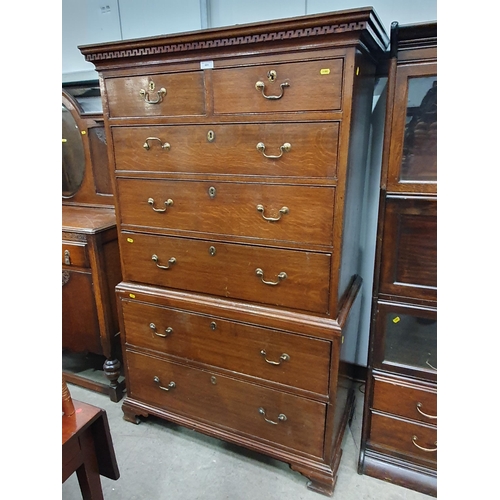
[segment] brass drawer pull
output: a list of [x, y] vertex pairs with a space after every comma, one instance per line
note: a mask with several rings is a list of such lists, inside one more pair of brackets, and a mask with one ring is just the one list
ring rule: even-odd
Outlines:
[[170, 266], [176, 263], [176, 259], [173, 257], [168, 260], [169, 264], [169, 265], [166, 266], [158, 264], [159, 259], [157, 255], [155, 254], [152, 255], [152, 260], [155, 262], [157, 267], [161, 269], [168, 270], [172, 267]]
[[149, 141], [157, 141], [160, 143], [161, 147], [161, 149], [164, 149], [169, 150], [171, 146], [170, 145], [168, 142], [162, 143], [161, 139], [160, 139], [157, 137], [148, 137], [143, 145], [143, 148], [147, 150], [149, 150], [151, 147], [149, 143]]
[[274, 286], [279, 284], [281, 280], [283, 280], [287, 278], [287, 274], [284, 272], [280, 272], [278, 275], [278, 281], [276, 282], [265, 281], [263, 275], [264, 277], [264, 273], [262, 269], [258, 268], [255, 271], [257, 276], [261, 276], [261, 281], [265, 284]]
[[146, 103], [151, 104], [156, 104], [161, 103], [166, 93], [166, 89], [165, 88], [161, 88], [157, 93], [158, 97], [157, 99], [153, 101], [149, 99], [149, 92], [143, 89], [141, 89], [139, 93], [144, 99]]
[[[279, 422], [276, 422], [266, 418], [266, 413], [264, 408], [260, 407], [258, 410], [260, 414], [261, 414], [264, 416], [264, 420], [269, 423], [274, 425], [278, 425]], [[285, 414], [279, 414], [278, 419], [279, 421], [283, 422], [287, 420], [287, 418]]]
[[168, 385], [167, 387], [162, 386], [160, 380], [158, 376], [156, 376], [154, 377], [154, 381], [157, 385], [158, 383], [159, 388], [165, 391], [169, 391], [174, 388], [176, 387], [176, 386], [175, 382], [171, 381]]
[[266, 145], [263, 142], [259, 142], [256, 147], [258, 151], [260, 151], [264, 157], [271, 159], [277, 159], [281, 158], [284, 152], [289, 152], [291, 149], [291, 144], [289, 143], [284, 143], [280, 148], [281, 153], [277, 156], [273, 155], [267, 155], [265, 152]]
[[428, 418], [435, 419], [437, 419], [437, 416], [430, 415], [423, 412], [420, 408], [423, 406], [421, 402], [418, 402], [416, 406], [417, 411], [422, 415]]
[[264, 358], [267, 363], [274, 365], [279, 365], [283, 362], [281, 361], [286, 361], [290, 360], [290, 356], [289, 355], [285, 353], [281, 354], [281, 355], [279, 359], [281, 360], [277, 362], [268, 360], [266, 356], [266, 351], [261, 349], [260, 354], [265, 357]]
[[152, 208], [155, 212], [161, 212], [161, 213], [166, 211], [168, 206], [172, 206], [173, 204], [173, 200], [171, 199], [169, 199], [164, 202], [165, 206], [165, 208], [161, 209], [157, 208], [156, 209], [154, 205], [155, 203], [154, 199], [150, 197], [149, 199], [148, 197], [148, 203]]
[[412, 438], [412, 443], [418, 448], [423, 451], [428, 452], [433, 452], [437, 451], [437, 440], [434, 444], [436, 445], [436, 448], [431, 448], [433, 449], [428, 448], [425, 448], [421, 446], [416, 443], [417, 439], [417, 437], [415, 434]]
[[64, 259], [65, 265], [71, 265], [70, 251], [66, 249], [64, 252]]
[[285, 206], [280, 209], [279, 212], [279, 216], [274, 218], [272, 217], [266, 217], [264, 214], [265, 209], [263, 205], [259, 204], [256, 208], [258, 212], [260, 212], [264, 220], [273, 222], [278, 221], [281, 219], [282, 215], [287, 214], [289, 213], [289, 209]]
[[153, 335], [153, 338], [155, 334], [156, 336], [164, 338], [171, 334], [173, 331], [174, 330], [170, 327], [166, 328], [164, 334], [158, 333], [156, 330], [156, 325], [153, 323], [149, 323], [151, 324], [149, 326], [152, 331]]
[[289, 82], [284, 82], [280, 84], [281, 91], [281, 95], [269, 95], [269, 96], [265, 94], [265, 83], [261, 81], [257, 81], [255, 85], [255, 87], [257, 91], [261, 91], [263, 97], [270, 100], [277, 100], [283, 97], [285, 88], [290, 86]]

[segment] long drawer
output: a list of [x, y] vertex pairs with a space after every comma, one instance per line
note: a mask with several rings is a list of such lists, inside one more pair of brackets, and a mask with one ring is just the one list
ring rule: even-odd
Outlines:
[[327, 341], [221, 319], [128, 300], [124, 300], [122, 306], [125, 329], [125, 337], [127, 345], [133, 345], [241, 373], [323, 395], [328, 395], [328, 379], [331, 343]]
[[337, 59], [266, 64], [228, 69], [212, 69], [214, 114], [249, 113], [269, 113], [326, 110], [340, 110], [342, 100], [343, 58]]
[[371, 445], [380, 449], [405, 456], [424, 463], [431, 466], [435, 466], [437, 462], [437, 427], [413, 422], [380, 414], [373, 412], [369, 440]]
[[327, 245], [332, 244], [335, 189], [331, 187], [324, 187], [238, 183], [234, 182], [203, 182], [168, 180], [144, 180], [119, 178], [117, 182], [117, 189], [120, 202], [120, 215], [122, 226], [137, 226], [153, 228], [170, 228], [178, 230], [231, 235], [275, 240]]
[[182, 125], [130, 127], [113, 127], [112, 132], [115, 154], [115, 167], [117, 171], [147, 171], [201, 173], [236, 175], [334, 178], [336, 174], [339, 127], [339, 122], [319, 122], [315, 123], [291, 123]]
[[205, 114], [205, 96], [204, 77], [202, 71], [194, 71], [190, 72], [171, 73], [110, 78], [105, 79], [105, 84], [110, 117], [142, 117], [195, 116]]
[[312, 400], [295, 396], [198, 369], [193, 368], [126, 350], [126, 362], [128, 366], [127, 397], [148, 403], [162, 409], [215, 425], [257, 439], [273, 443], [317, 457], [322, 457], [326, 405]]
[[234, 298], [322, 313], [328, 312], [330, 261], [331, 255], [313, 252], [288, 250], [238, 244], [232, 244], [191, 239], [122, 232], [120, 246], [123, 265], [123, 276], [124, 280], [204, 293], [230, 298]]
[[427, 423], [436, 424], [437, 420], [437, 395], [435, 390], [428, 390], [411, 385], [403, 385], [394, 381], [386, 379], [376, 379], [374, 382], [373, 401], [372, 408], [376, 410]]

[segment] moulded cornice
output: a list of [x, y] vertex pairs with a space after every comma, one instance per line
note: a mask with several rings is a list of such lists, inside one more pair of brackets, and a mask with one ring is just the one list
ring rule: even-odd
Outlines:
[[371, 51], [384, 52], [388, 44], [388, 38], [374, 10], [370, 8], [348, 10], [324, 14], [314, 15], [220, 28], [195, 31], [180, 34], [168, 35], [81, 46], [79, 48], [87, 61], [94, 63], [96, 67], [120, 60], [150, 57], [159, 57], [174, 53], [185, 53], [208, 50], [216, 48], [237, 46], [241, 47], [280, 42], [295, 39], [307, 39], [308, 44], [323, 37], [329, 37], [341, 34], [351, 34]]

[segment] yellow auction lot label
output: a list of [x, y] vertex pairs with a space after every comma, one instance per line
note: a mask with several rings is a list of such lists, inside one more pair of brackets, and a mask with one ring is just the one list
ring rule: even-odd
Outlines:
[[321, 75], [326, 75], [330, 74], [330, 69], [321, 69], [320, 72]]

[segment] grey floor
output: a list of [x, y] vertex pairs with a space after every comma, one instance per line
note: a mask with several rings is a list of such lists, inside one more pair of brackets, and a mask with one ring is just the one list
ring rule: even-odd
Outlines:
[[[112, 403], [108, 396], [94, 392], [72, 384], [67, 384], [73, 398], [103, 408], [107, 414], [121, 477], [116, 481], [101, 477], [105, 500], [274, 500], [320, 500], [327, 497], [306, 489], [307, 479], [299, 473], [291, 470], [288, 465], [265, 456], [179, 426], [155, 417], [149, 417], [137, 425], [125, 421], [122, 417], [121, 403]], [[333, 500], [430, 500], [431, 497], [373, 478], [356, 474], [361, 430], [363, 394], [358, 390], [355, 412], [351, 428], [347, 429], [344, 440], [344, 449]], [[62, 500], [82, 500], [76, 476], [74, 473], [62, 486]]]

